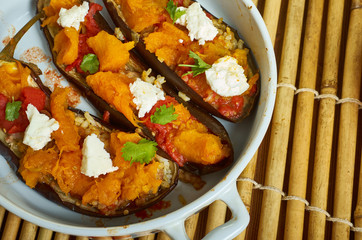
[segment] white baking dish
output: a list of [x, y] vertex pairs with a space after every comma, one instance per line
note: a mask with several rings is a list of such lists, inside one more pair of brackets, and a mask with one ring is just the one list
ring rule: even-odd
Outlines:
[[[21, 182], [5, 160], [0, 155], [0, 204], [10, 211], [24, 219], [46, 228], [56, 231], [74, 235], [87, 236], [124, 236], [135, 237], [147, 234], [158, 230], [166, 232], [175, 239], [188, 239], [183, 226], [186, 218], [202, 209], [216, 200], [222, 200], [228, 205], [232, 213], [232, 219], [223, 225], [210, 232], [204, 239], [231, 239], [245, 229], [249, 221], [249, 216], [238, 194], [236, 187], [236, 179], [248, 163], [260, 144], [266, 132], [271, 119], [276, 91], [276, 63], [272, 45], [266, 28], [261, 16], [251, 0], [227, 0], [223, 1], [211, 0], [200, 0], [199, 2], [208, 10], [216, 16], [221, 17], [238, 31], [247, 44], [252, 50], [259, 67], [261, 76], [261, 88], [259, 101], [249, 118], [239, 124], [233, 124], [222, 121], [229, 133], [235, 149], [235, 161], [231, 167], [222, 171], [202, 177], [207, 183], [202, 190], [196, 191], [189, 185], [181, 183], [164, 199], [171, 202], [171, 207], [155, 212], [151, 218], [142, 220], [132, 215], [124, 217], [103, 219], [85, 216], [71, 211], [55, 204], [47, 200]], [[13, 0], [2, 3], [0, 14], [1, 27], [0, 32], [0, 38], [3, 39], [26, 23], [35, 13], [34, 1]], [[24, 51], [32, 47], [37, 46], [44, 50], [46, 54], [50, 56], [47, 44], [38, 23], [26, 34], [16, 50], [15, 57], [19, 57]], [[178, 199], [181, 194], [188, 203], [184, 207]], [[42, 70], [49, 68], [50, 63], [44, 62], [39, 65]], [[94, 112], [84, 101], [79, 107]]]

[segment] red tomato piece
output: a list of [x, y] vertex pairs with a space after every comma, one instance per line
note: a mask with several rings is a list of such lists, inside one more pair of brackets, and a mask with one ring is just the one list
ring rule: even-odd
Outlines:
[[85, 26], [87, 29], [87, 34], [90, 36], [95, 36], [99, 31], [100, 33], [100, 29], [97, 23], [93, 18], [95, 14], [99, 11], [101, 11], [103, 7], [101, 5], [94, 3], [90, 3], [90, 7], [88, 13], [85, 18]]
[[[12, 134], [13, 133], [24, 132], [29, 124], [29, 121], [25, 112], [23, 109], [20, 109], [19, 113], [19, 117], [15, 120], [9, 123], [12, 123], [12, 125], [8, 130], [7, 128], [8, 133]], [[10, 121], [5, 121], [8, 122]]]
[[86, 42], [86, 40], [90, 37], [92, 37], [98, 34], [101, 30], [96, 22], [93, 17], [97, 12], [102, 10], [103, 7], [101, 5], [94, 3], [90, 3], [90, 7], [88, 12], [85, 18], [85, 26], [87, 30], [88, 31], [84, 34], [79, 34], [78, 55], [77, 59], [71, 64], [67, 66], [65, 70], [67, 71], [71, 71], [72, 69], [76, 68], [77, 72], [81, 73], [85, 73], [84, 72], [80, 67], [81, 64], [84, 56], [90, 53], [94, 53], [94, 51], [90, 48]]
[[8, 101], [8, 98], [2, 94], [0, 94], [0, 128], [4, 128], [7, 132], [11, 134], [11, 133], [24, 132], [29, 123], [25, 111], [21, 108], [19, 112], [19, 116], [16, 120], [12, 121], [8, 121], [5, 119], [5, 115], [6, 105]]
[[5, 113], [6, 105], [8, 101], [8, 98], [4, 95], [0, 93], [0, 127], [1, 125], [1, 121], [2, 123], [5, 118]]
[[40, 111], [43, 110], [45, 106], [46, 96], [44, 92], [40, 89], [32, 87], [26, 87], [22, 89], [21, 95], [19, 100], [22, 101], [22, 109], [25, 111], [27, 108], [28, 104], [31, 104], [37, 108], [39, 112]]

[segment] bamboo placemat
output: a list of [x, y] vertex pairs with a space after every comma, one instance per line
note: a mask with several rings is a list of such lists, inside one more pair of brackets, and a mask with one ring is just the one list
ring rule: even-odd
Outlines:
[[[362, 151], [362, 110], [361, 97], [362, 47], [362, 0], [254, 0], [265, 21], [275, 48], [278, 65], [278, 86], [276, 103], [271, 126], [258, 151], [238, 179], [237, 184], [242, 199], [250, 212], [251, 220], [247, 229], [236, 240], [251, 239], [362, 239]], [[0, 206], [0, 232], [3, 239], [45, 240], [50, 239], [62, 240], [69, 239], [85, 240], [91, 238], [71, 236], [41, 228], [21, 219]], [[206, 209], [186, 220], [186, 229], [191, 239], [201, 239], [204, 235], [230, 218], [230, 213], [223, 202], [216, 201]], [[170, 239], [163, 232], [138, 239], [142, 240], [163, 240]], [[106, 237], [101, 239], [107, 240], [112, 238]]]

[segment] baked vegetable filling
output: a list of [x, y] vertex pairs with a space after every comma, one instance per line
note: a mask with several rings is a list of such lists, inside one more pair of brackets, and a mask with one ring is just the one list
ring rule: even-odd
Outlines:
[[[216, 19], [202, 9], [198, 3], [187, 0], [170, 1], [140, 0], [115, 0], [122, 12], [122, 16], [131, 29], [140, 34], [141, 38], [145, 44], [146, 49], [155, 54], [159, 60], [168, 66], [190, 87], [221, 114], [230, 119], [238, 119], [243, 114], [244, 96], [254, 96], [257, 92], [258, 73], [253, 73], [248, 63], [248, 49], [244, 47], [243, 41], [235, 37], [235, 33], [223, 23], [221, 19]], [[139, 22], [136, 15], [142, 15], [145, 23]]]
[[[104, 31], [94, 31], [89, 35], [87, 26], [88, 22], [86, 17], [84, 21], [80, 23], [80, 33], [73, 27], [65, 27], [55, 26], [59, 29], [54, 39], [54, 49], [58, 54], [56, 62], [67, 65], [66, 70], [70, 71], [71, 66], [75, 66], [74, 70], [86, 77], [86, 81], [95, 93], [120, 112], [136, 127], [141, 123], [150, 129], [159, 147], [165, 151], [182, 167], [187, 161], [207, 165], [218, 163], [231, 155], [231, 148], [204, 125], [191, 115], [187, 109], [173, 98], [165, 95], [161, 88], [161, 77], [152, 79], [148, 74], [135, 68], [130, 57], [129, 50], [134, 47], [134, 42], [122, 42], [114, 36]], [[131, 10], [132, 14], [141, 17], [132, 21], [135, 26], [142, 23], [146, 25], [141, 28], [147, 28], [149, 23], [155, 24], [159, 21], [158, 16], [164, 12], [162, 7], [167, 1], [156, 2], [150, 1], [132, 1], [131, 5], [125, 6]], [[182, 35], [183, 41], [188, 41], [189, 37], [184, 32], [174, 28], [171, 23], [171, 30], [176, 30], [175, 37], [179, 40], [178, 34]], [[72, 56], [73, 62], [58, 61], [58, 57], [64, 60], [64, 56], [73, 52], [78, 52], [77, 56]], [[142, 8], [147, 14], [142, 17], [132, 10]], [[68, 29], [75, 33], [69, 37], [63, 33]], [[88, 9], [97, 9], [94, 4], [90, 4]], [[170, 107], [175, 109], [173, 114], [169, 114]], [[147, 19], [153, 15], [157, 16], [157, 19]], [[188, 151], [189, 146], [193, 146], [193, 151]], [[168, 54], [166, 49], [166, 55], [174, 55], [172, 51]], [[44, 20], [47, 25], [50, 20]], [[78, 64], [81, 57], [83, 62]], [[58, 1], [52, 0], [50, 6], [54, 2]], [[78, 2], [76, 6], [82, 6]], [[91, 16], [90, 12], [85, 16]], [[53, 16], [47, 15], [48, 19]]]
[[[12, 75], [8, 87], [0, 90], [0, 125], [7, 136], [1, 140], [21, 157], [19, 171], [25, 182], [29, 187], [34, 188], [39, 183], [45, 183], [60, 191], [66, 196], [70, 196], [84, 206], [97, 209], [102, 214], [111, 215], [121, 208], [125, 208], [133, 202], [146, 203], [152, 196], [156, 196], [161, 188], [170, 188], [172, 181], [172, 173], [168, 160], [156, 155], [157, 143], [144, 139], [136, 133], [127, 133], [107, 129], [97, 122], [87, 113], [83, 116], [68, 110], [67, 100], [70, 89], [56, 88], [51, 96], [49, 105], [46, 101], [46, 96], [39, 88], [28, 86], [35, 84], [28, 79], [29, 75], [22, 76], [30, 70], [22, 67], [19, 63], [2, 63], [0, 70]], [[23, 88], [17, 86], [23, 77], [28, 81]], [[18, 95], [17, 101], [12, 100]], [[9, 88], [11, 93], [9, 99]]]

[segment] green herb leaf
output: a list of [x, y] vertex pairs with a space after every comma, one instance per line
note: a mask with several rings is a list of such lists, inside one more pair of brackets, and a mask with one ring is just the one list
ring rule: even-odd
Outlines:
[[173, 121], [174, 120], [176, 120], [178, 116], [178, 114], [174, 114], [175, 110], [174, 106], [172, 105], [169, 107], [165, 106], [167, 105], [162, 105], [161, 107], [156, 109], [155, 113], [151, 116], [151, 122], [159, 124], [164, 125]]
[[156, 153], [158, 144], [156, 142], [145, 139], [141, 139], [138, 143], [128, 142], [127, 142], [122, 146], [124, 146], [121, 151], [122, 152], [122, 156], [126, 161], [130, 161], [132, 165], [133, 162], [138, 162], [142, 164], [145, 163], [147, 164], [152, 160]]
[[194, 77], [205, 72], [208, 69], [212, 66], [206, 63], [195, 53], [191, 51], [190, 50], [189, 56], [194, 59], [195, 63], [194, 65], [184, 64], [179, 64], [179, 66], [186, 67], [191, 67], [192, 71], [190, 71], [182, 75], [184, 76], [189, 74], [192, 73]]
[[19, 116], [19, 111], [21, 107], [22, 103], [21, 101], [12, 101], [14, 102], [9, 102], [6, 104], [5, 115], [5, 119], [9, 121], [13, 121], [17, 119]]
[[169, 13], [171, 18], [173, 21], [174, 24], [176, 20], [186, 13], [186, 11], [185, 10], [181, 10], [177, 9], [177, 5], [174, 4], [173, 0], [169, 0], [169, 2], [167, 4], [166, 9], [168, 13]]
[[97, 72], [99, 68], [99, 61], [96, 55], [94, 54], [88, 54], [84, 56], [81, 64], [80, 67], [84, 72], [88, 72], [87, 71], [91, 74], [93, 74]]

